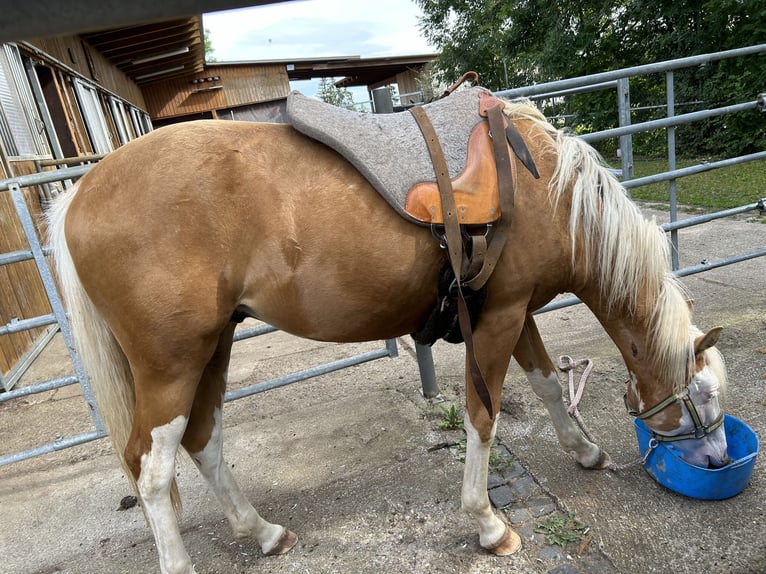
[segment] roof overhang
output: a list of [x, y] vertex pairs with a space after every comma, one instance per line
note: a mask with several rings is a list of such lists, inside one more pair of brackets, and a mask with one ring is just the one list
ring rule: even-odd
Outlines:
[[121, 27], [141, 25], [147, 23], [192, 17], [203, 13], [276, 3], [284, 0], [66, 0], [0, 0], [0, 42], [9, 42], [56, 36], [60, 36]]
[[217, 66], [246, 65], [285, 65], [289, 79], [294, 81], [318, 78], [340, 78], [335, 84], [340, 87], [361, 86], [373, 86], [389, 80], [399, 74], [413, 69], [417, 70], [436, 59], [437, 54], [397, 56], [374, 58], [362, 58], [358, 56], [344, 56], [304, 59], [290, 59], [226, 62], [213, 62], [206, 64], [210, 68]]
[[82, 39], [107, 58], [119, 69], [139, 85], [183, 75], [188, 75], [200, 72], [204, 69], [204, 41], [201, 16], [111, 29], [81, 34]]

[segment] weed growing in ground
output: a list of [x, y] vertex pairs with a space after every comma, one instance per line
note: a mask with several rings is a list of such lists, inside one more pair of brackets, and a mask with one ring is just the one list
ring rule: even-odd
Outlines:
[[505, 451], [500, 448], [499, 444], [495, 444], [490, 451], [489, 464], [489, 470], [495, 472], [501, 472], [509, 468], [513, 465], [513, 460]]
[[537, 525], [535, 529], [536, 533], [544, 534], [548, 544], [554, 544], [564, 548], [570, 543], [582, 541], [588, 532], [590, 527], [574, 518], [573, 512], [566, 515], [556, 512]]
[[460, 415], [456, 405], [451, 405], [449, 409], [446, 408], [440, 405], [439, 407], [443, 414], [443, 418], [438, 424], [439, 428], [446, 430], [460, 430], [464, 428], [464, 419]]

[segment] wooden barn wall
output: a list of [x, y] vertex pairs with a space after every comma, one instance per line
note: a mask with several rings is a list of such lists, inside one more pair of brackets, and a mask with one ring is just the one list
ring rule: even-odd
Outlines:
[[[6, 265], [0, 266], [0, 325], [5, 325], [15, 317], [19, 319], [27, 319], [52, 312], [40, 277], [33, 260]], [[10, 193], [0, 192], [0, 253], [30, 249], [15, 210]], [[27, 331], [0, 336], [0, 369], [5, 376], [30, 349], [47, 328], [42, 327]], [[44, 233], [42, 222], [42, 213], [37, 187], [23, 189], [29, 209], [35, 221], [39, 222], [38, 233]], [[33, 161], [11, 161], [15, 175], [24, 175], [37, 172]]]
[[406, 94], [416, 92], [420, 90], [420, 83], [418, 80], [419, 71], [408, 70], [407, 71], [396, 75], [396, 82], [398, 86], [398, 90], [400, 94]]
[[27, 42], [43, 52], [36, 55], [45, 61], [47, 55], [51, 56], [56, 60], [117, 95], [142, 110], [147, 110], [143, 94], [139, 86], [130, 79], [99, 52], [89, 45], [78, 36], [66, 36], [62, 37], [39, 39]]
[[[144, 96], [148, 113], [152, 119], [160, 119], [186, 115], [198, 114], [208, 111], [234, 107], [286, 98], [290, 91], [289, 80], [284, 65], [267, 64], [269, 65], [217, 65], [207, 67], [204, 72], [184, 78], [151, 83], [144, 86]], [[221, 78], [215, 81], [192, 82], [198, 80], [215, 77]]]

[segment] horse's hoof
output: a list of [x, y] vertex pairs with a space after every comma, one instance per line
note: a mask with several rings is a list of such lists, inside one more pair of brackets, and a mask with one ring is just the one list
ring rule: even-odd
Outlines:
[[267, 551], [263, 551], [265, 556], [281, 555], [286, 553], [294, 547], [298, 539], [296, 534], [286, 528], [281, 537], [273, 547]]
[[584, 461], [579, 459], [573, 450], [572, 454], [583, 469], [590, 470], [600, 470], [608, 468], [611, 463], [611, 458], [605, 450], [599, 448], [597, 458]]
[[600, 450], [599, 458], [593, 466], [588, 468], [596, 470], [601, 470], [605, 469], [609, 467], [611, 463], [611, 458], [607, 452], [603, 450]]
[[518, 534], [511, 529], [510, 527], [506, 526], [506, 530], [504, 535], [497, 545], [491, 548], [487, 548], [488, 551], [498, 556], [507, 556], [516, 553], [521, 547], [521, 540]]
[[494, 546], [485, 548], [490, 552], [498, 556], [507, 556], [516, 553], [521, 547], [521, 540], [519, 536], [510, 526], [505, 516], [501, 513], [500, 518], [503, 522], [505, 526], [505, 532], [502, 538]]

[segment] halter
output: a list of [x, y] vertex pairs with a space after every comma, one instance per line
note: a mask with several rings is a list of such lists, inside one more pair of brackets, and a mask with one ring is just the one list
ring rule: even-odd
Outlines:
[[702, 424], [702, 420], [689, 394], [688, 386], [681, 392], [670, 396], [656, 405], [642, 412], [637, 412], [628, 405], [627, 396], [627, 392], [625, 393], [624, 398], [626, 408], [629, 414], [639, 419], [643, 420], [655, 415], [674, 403], [680, 401], [685, 405], [694, 423], [695, 427], [694, 431], [681, 435], [664, 435], [652, 430], [653, 438], [659, 442], [668, 442], [692, 439], [700, 439], [710, 434], [721, 426], [724, 421], [723, 412], [721, 412], [715, 421], [711, 424], [707, 426]]

